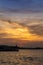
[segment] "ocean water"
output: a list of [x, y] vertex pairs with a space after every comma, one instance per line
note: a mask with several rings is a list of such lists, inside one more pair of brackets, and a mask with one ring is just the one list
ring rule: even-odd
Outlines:
[[0, 52], [0, 65], [43, 65], [43, 50], [19, 50], [19, 52]]

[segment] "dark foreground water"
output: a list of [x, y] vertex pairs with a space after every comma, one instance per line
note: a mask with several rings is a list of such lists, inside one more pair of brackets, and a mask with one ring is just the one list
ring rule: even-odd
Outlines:
[[21, 50], [18, 52], [0, 52], [0, 65], [43, 65], [43, 50]]

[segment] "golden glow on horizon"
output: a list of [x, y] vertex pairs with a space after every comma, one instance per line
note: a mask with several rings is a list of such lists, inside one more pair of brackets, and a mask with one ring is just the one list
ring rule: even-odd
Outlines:
[[0, 21], [2, 24], [0, 26], [2, 29], [0, 30], [0, 34], [6, 33], [6, 35], [1, 37], [4, 38], [14, 38], [22, 40], [37, 41], [43, 41], [43, 36], [39, 36], [35, 34], [30, 33], [30, 29], [29, 29], [26, 27], [24, 27], [20, 25], [17, 23], [12, 23], [10, 24], [7, 22]]

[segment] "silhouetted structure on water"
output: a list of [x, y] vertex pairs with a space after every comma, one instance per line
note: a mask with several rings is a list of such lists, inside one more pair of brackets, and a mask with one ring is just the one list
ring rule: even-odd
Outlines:
[[12, 46], [4, 45], [0, 45], [0, 51], [19, 51], [17, 44], [16, 46]]

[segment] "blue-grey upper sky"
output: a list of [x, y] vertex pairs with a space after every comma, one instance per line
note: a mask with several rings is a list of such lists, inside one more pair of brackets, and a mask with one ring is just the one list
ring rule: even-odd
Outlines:
[[0, 0], [0, 10], [3, 9], [1, 10], [5, 10], [13, 12], [20, 12], [25, 11], [30, 12], [28, 11], [37, 12], [41, 12], [39, 11], [43, 12], [43, 0]]

